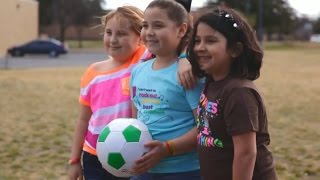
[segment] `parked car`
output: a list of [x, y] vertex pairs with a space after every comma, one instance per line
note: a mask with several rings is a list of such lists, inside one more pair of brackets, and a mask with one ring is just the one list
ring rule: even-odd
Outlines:
[[56, 57], [60, 55], [61, 54], [66, 54], [68, 51], [68, 47], [67, 47], [61, 42], [55, 39], [48, 39], [44, 40], [40, 39], [37, 39], [21, 45], [13, 47], [8, 49], [8, 53], [12, 56], [22, 56], [26, 54], [47, 54], [51, 57]]
[[320, 34], [313, 34], [312, 36], [311, 34], [310, 41], [311, 42], [313, 42], [320, 43]]

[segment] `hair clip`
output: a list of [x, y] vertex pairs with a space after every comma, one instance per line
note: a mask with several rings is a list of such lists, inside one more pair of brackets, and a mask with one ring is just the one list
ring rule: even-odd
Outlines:
[[234, 22], [233, 27], [238, 28], [238, 26], [236, 22], [235, 24]]
[[219, 9], [219, 16], [224, 18], [226, 22], [230, 23], [232, 26], [233, 27], [239, 30], [240, 28], [240, 27], [233, 17], [232, 14], [230, 14], [220, 9], [220, 6]]

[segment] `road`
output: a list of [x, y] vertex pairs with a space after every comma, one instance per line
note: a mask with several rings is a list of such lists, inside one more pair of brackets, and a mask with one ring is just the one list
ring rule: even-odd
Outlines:
[[64, 55], [60, 55], [60, 56], [56, 58], [52, 58], [46, 55], [27, 55], [23, 57], [9, 57], [11, 56], [4, 57], [0, 57], [0, 69], [8, 68], [9, 69], [22, 69], [37, 68], [60, 67], [86, 67], [93, 63], [94, 62], [106, 59], [107, 55], [101, 50], [87, 51], [83, 50], [79, 51], [80, 50], [76, 50]]

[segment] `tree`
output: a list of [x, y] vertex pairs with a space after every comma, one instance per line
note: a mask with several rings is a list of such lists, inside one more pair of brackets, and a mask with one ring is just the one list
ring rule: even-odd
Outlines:
[[105, 0], [38, 0], [39, 2], [40, 22], [40, 26], [45, 26], [50, 24], [55, 23], [59, 26], [60, 39], [63, 43], [65, 40], [65, 33], [67, 29], [70, 25], [74, 25], [79, 26], [80, 30], [79, 28], [78, 32], [80, 39], [81, 37], [83, 27], [87, 26], [92, 20], [96, 16], [100, 16], [102, 11], [101, 7]]
[[89, 0], [79, 0], [82, 1], [82, 6], [74, 12], [73, 23], [77, 28], [78, 40], [78, 47], [81, 48], [82, 48], [82, 35], [84, 28], [87, 28], [96, 16], [100, 17], [102, 12], [101, 5], [101, 0], [91, 0], [91, 2], [90, 3], [86, 2]]
[[39, 21], [40, 25], [47, 25], [51, 23], [52, 23], [52, 19], [53, 19], [50, 12], [51, 12], [51, 5], [53, 0], [38, 0], [39, 2]]
[[[263, 23], [265, 31], [269, 36], [274, 33], [283, 33], [287, 34], [292, 32], [294, 28], [295, 24], [296, 17], [295, 13], [286, 0], [263, 0]], [[250, 24], [255, 28], [256, 28], [258, 24], [258, 20], [259, 2], [258, 0], [241, 0], [243, 1], [235, 0], [217, 0], [216, 4], [209, 1], [207, 1], [207, 5], [214, 5], [223, 3], [227, 6], [235, 9], [243, 13], [247, 18]]]
[[315, 34], [320, 34], [320, 16], [313, 24], [313, 30]]
[[39, 2], [39, 32], [42, 33], [42, 31], [41, 27], [43, 27], [49, 25], [53, 22], [52, 11], [51, 7], [52, 3], [53, 0], [38, 0]]

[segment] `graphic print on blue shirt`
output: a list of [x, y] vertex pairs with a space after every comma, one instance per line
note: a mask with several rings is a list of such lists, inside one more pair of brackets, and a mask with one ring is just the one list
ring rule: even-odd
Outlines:
[[[132, 86], [132, 96], [135, 101], [136, 102], [140, 104], [141, 109], [138, 110], [142, 113], [138, 113], [143, 115], [144, 116], [138, 118], [140, 118], [146, 125], [151, 124], [161, 120], [168, 119], [172, 121], [173, 119], [171, 116], [165, 115], [165, 109], [169, 107], [169, 105], [168, 101], [160, 91], [159, 93], [156, 89], [148, 88], [137, 88], [136, 86]], [[151, 114], [164, 115], [162, 118], [155, 120], [151, 122], [150, 120], [150, 116]]]
[[220, 104], [220, 100], [210, 101], [208, 101], [207, 97], [202, 93], [200, 97], [200, 101], [197, 110], [198, 117], [197, 118], [198, 136], [197, 134], [198, 143], [199, 145], [207, 147], [216, 147], [223, 148], [223, 144], [221, 140], [219, 138], [215, 136], [214, 132], [212, 132], [209, 126], [209, 120], [213, 120], [213, 121], [218, 119], [219, 115], [221, 115]]

